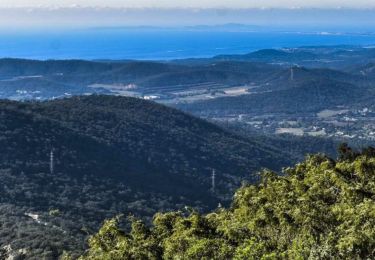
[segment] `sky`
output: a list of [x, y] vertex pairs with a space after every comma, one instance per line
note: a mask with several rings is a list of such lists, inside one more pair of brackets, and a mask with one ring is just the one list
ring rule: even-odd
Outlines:
[[354, 1], [338, 0], [257, 0], [186, 0], [182, 1], [172, 0], [66, 0], [59, 1], [55, 0], [0, 0], [0, 30], [14, 31], [16, 29], [28, 30], [32, 28], [44, 29], [69, 28], [138, 26], [165, 26], [169, 27], [199, 25], [212, 25], [234, 23], [267, 27], [301, 28], [308, 30], [335, 30], [339, 28], [345, 28], [342, 30], [363, 31], [375, 31], [375, 0], [358, 0]]
[[105, 6], [110, 7], [143, 7], [184, 8], [188, 7], [201, 8], [302, 8], [366, 8], [375, 8], [375, 0], [309, 0], [311, 1], [303, 0], [232, 0], [187, 0], [183, 1], [169, 0], [90, 0], [65, 0], [61, 1], [51, 0], [0, 0], [0, 7], [24, 7], [55, 6], [66, 7], [73, 6], [92, 7], [94, 6], [101, 7]]

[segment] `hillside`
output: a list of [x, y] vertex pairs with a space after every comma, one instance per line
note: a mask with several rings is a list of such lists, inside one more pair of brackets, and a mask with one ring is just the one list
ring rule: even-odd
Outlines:
[[320, 78], [318, 79], [307, 79], [290, 84], [287, 89], [283, 88], [279, 90], [259, 92], [249, 95], [245, 95], [234, 97], [226, 97], [197, 102], [193, 104], [178, 104], [177, 107], [197, 114], [201, 111], [208, 114], [243, 113], [287, 113], [316, 112], [323, 109], [329, 108], [333, 108], [337, 106], [354, 104], [359, 101], [368, 97], [365, 93], [368, 90], [359, 88], [351, 84], [329, 79]]
[[217, 62], [213, 60], [204, 64], [196, 65], [189, 63], [183, 65], [175, 62], [127, 61], [95, 61], [73, 60], [49, 60], [45, 61], [12, 59], [0, 59], [0, 97], [21, 100], [39, 99], [43, 100], [55, 97], [60, 97], [90, 93], [108, 93], [141, 97], [145, 95], [155, 95], [169, 99], [178, 96], [177, 92], [191, 90], [224, 89], [229, 87], [249, 84], [260, 81], [268, 74], [280, 70], [277, 66], [259, 63], [255, 63], [231, 61]]
[[355, 66], [350, 67], [350, 71], [351, 73], [360, 75], [364, 77], [368, 80], [374, 80], [375, 76], [375, 63], [373, 62], [366, 64], [365, 65]]
[[327, 81], [327, 86], [330, 81], [342, 82], [344, 83], [356, 85], [362, 82], [362, 79], [358, 76], [347, 73], [341, 71], [324, 68], [314, 69], [296, 66], [291, 66], [293, 67], [283, 69], [278, 71], [274, 73], [268, 73], [268, 76], [263, 78], [263, 85], [259, 89], [259, 91], [269, 91], [278, 90], [297, 87], [315, 81]]
[[256, 51], [242, 55], [220, 55], [213, 58], [221, 60], [236, 60], [264, 62], [270, 63], [277, 62], [284, 62], [297, 63], [304, 60], [312, 60], [317, 59], [318, 55], [312, 52], [308, 51], [300, 50], [302, 51], [288, 50], [267, 49]]
[[[245, 55], [226, 55], [204, 59], [191, 59], [171, 61], [133, 61], [129, 60], [119, 61], [49, 60], [44, 61], [15, 59], [0, 59], [0, 97], [15, 100], [47, 100], [52, 98], [86, 94], [108, 94], [137, 97], [151, 99], [161, 103], [170, 105], [184, 103], [205, 102], [214, 99], [237, 97], [250, 94], [282, 90], [303, 86], [315, 82], [322, 82], [326, 85], [348, 84], [365, 90], [362, 96], [367, 96], [367, 89], [372, 89], [374, 79], [371, 75], [371, 64], [373, 57], [373, 50], [366, 48], [343, 46], [334, 46], [330, 47], [305, 47], [289, 49], [276, 49], [261, 50]], [[274, 103], [278, 103], [278, 92], [269, 94], [276, 98], [268, 98]], [[279, 93], [284, 96], [284, 91]]]
[[146, 226], [140, 221], [131, 217], [131, 229], [129, 233], [118, 227], [116, 218], [105, 222], [100, 231], [89, 239], [90, 248], [80, 259], [200, 259], [373, 259], [375, 255], [374, 227], [375, 223], [375, 148], [369, 148], [360, 153], [353, 152], [349, 147], [342, 146], [340, 159], [336, 161], [321, 155], [310, 156], [304, 161], [286, 170], [282, 176], [270, 171], [263, 171], [260, 183], [256, 185], [244, 185], [235, 194], [230, 208], [219, 208], [208, 214], [203, 215], [193, 210], [162, 213], [155, 214], [152, 227]]
[[[203, 211], [214, 207], [220, 202], [226, 204], [227, 199], [242, 180], [255, 181], [258, 177], [254, 173], [263, 166], [277, 170], [286, 165], [293, 159], [289, 154], [271, 146], [230, 133], [217, 126], [170, 108], [140, 99], [109, 96], [81, 96], [45, 102], [22, 102], [0, 101], [0, 117], [1, 147], [0, 156], [1, 200], [2, 221], [0, 245], [11, 244], [14, 249], [25, 248], [28, 252], [28, 259], [53, 259], [64, 251], [81, 252], [87, 234], [92, 234], [103, 219], [122, 213], [150, 218], [157, 210], [171, 210], [191, 205]], [[216, 170], [216, 192], [210, 192], [212, 168]], [[50, 172], [50, 150], [54, 150], [54, 172]]]
[[213, 58], [219, 60], [232, 60], [254, 62], [276, 63], [286, 65], [293, 65], [297, 64], [301, 66], [306, 66], [310, 68], [321, 68], [344, 69], [355, 64], [360, 65], [358, 64], [368, 63], [374, 60], [375, 56], [375, 52], [373, 48], [364, 48], [357, 46], [352, 46], [341, 45], [337, 46], [302, 46], [298, 48], [265, 49], [241, 55], [220, 55]]

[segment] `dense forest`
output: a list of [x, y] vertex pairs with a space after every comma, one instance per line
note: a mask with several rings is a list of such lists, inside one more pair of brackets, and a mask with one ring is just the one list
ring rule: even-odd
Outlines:
[[[339, 150], [340, 156], [337, 161], [320, 154], [309, 156], [304, 161], [284, 170], [283, 175], [267, 170], [262, 171], [260, 184], [245, 184], [235, 193], [231, 207], [227, 209], [219, 206], [216, 210], [208, 214], [201, 214], [191, 208], [181, 211], [155, 214], [151, 228], [135, 217], [130, 217], [131, 229], [127, 233], [118, 227], [119, 217], [106, 221], [98, 233], [89, 239], [90, 249], [79, 259], [234, 259], [374, 259], [375, 252], [375, 148], [365, 149], [359, 154], [346, 145], [342, 145]], [[68, 254], [63, 257], [69, 259]]]
[[[56, 259], [64, 250], [78, 256], [84, 249], [87, 236], [96, 232], [103, 220], [121, 213], [135, 215], [147, 221], [158, 211], [176, 210], [190, 204], [204, 213], [213, 208], [220, 202], [225, 206], [243, 178], [249, 181], [257, 179], [256, 171], [266, 167], [277, 170], [293, 161], [293, 156], [279, 147], [262, 144], [257, 140], [239, 136], [207, 122], [170, 108], [140, 99], [109, 96], [87, 96], [46, 102], [24, 102], [0, 101], [0, 177], [1, 181], [0, 190], [0, 246], [10, 245], [15, 250], [25, 250], [28, 259]], [[213, 167], [216, 171], [216, 183], [215, 192], [211, 191], [211, 176]], [[50, 169], [50, 152], [54, 154], [53, 173]]]
[[[28, 169], [37, 172], [44, 172], [48, 167], [50, 150], [54, 150], [56, 159], [55, 165], [56, 171], [67, 172], [71, 175], [78, 177], [95, 171], [97, 175], [122, 179], [126, 174], [127, 182], [139, 185], [139, 180], [149, 179], [152, 184], [149, 188], [164, 190], [170, 188], [177, 175], [179, 183], [185, 181], [190, 190], [197, 185], [209, 185], [211, 172], [214, 167], [218, 175], [222, 176], [224, 190], [228, 178], [250, 176], [249, 172], [256, 170], [261, 166], [277, 170], [290, 162], [289, 154], [276, 147], [263, 145], [258, 141], [236, 135], [215, 125], [170, 108], [140, 99], [110, 96], [83, 96], [45, 102], [20, 102], [2, 101], [0, 110], [1, 122], [1, 129], [4, 135], [1, 141], [2, 146], [8, 148], [1, 151], [3, 167], [19, 165], [18, 170]], [[178, 191], [183, 192], [187, 190], [181, 186]], [[194, 182], [188, 180], [194, 176]]]
[[[93, 95], [43, 102], [28, 102], [0, 101], [0, 196], [0, 244], [6, 254], [9, 250], [12, 255], [24, 255], [28, 259], [56, 259], [65, 251], [75, 258], [85, 251], [88, 237], [96, 233], [104, 220], [120, 214], [136, 216], [149, 225], [155, 213], [181, 210], [190, 205], [197, 212], [203, 214], [215, 209], [219, 204], [228, 208], [234, 192], [243, 182], [256, 183], [260, 177], [257, 173], [264, 167], [280, 173], [282, 167], [293, 165], [304, 154], [320, 151], [335, 156], [334, 148], [337, 144], [328, 140], [317, 138], [274, 137], [253, 135], [246, 131], [216, 125], [171, 108], [141, 99], [110, 96]], [[130, 224], [123, 220], [119, 222], [120, 228], [128, 230]], [[212, 189], [212, 172], [215, 168], [215, 190]], [[51, 171], [51, 151], [53, 155], [53, 170]]]

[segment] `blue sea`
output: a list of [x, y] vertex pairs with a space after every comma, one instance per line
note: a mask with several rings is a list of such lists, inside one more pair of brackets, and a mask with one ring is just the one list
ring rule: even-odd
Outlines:
[[228, 32], [206, 31], [171, 30], [98, 29], [77, 30], [13, 32], [0, 32], [0, 57], [26, 58], [33, 59], [112, 59], [117, 60], [130, 59], [153, 60], [163, 60], [187, 58], [211, 57], [220, 54], [242, 54], [265, 48], [297, 47], [304, 46], [329, 45], [375, 45], [375, 34], [315, 33], [287, 32]]

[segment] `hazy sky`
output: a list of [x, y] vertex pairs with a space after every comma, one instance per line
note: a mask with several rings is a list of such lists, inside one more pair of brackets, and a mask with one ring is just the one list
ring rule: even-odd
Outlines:
[[375, 8], [375, 0], [255, 0], [186, 0], [182, 1], [174, 0], [63, 0], [59, 1], [55, 0], [0, 0], [0, 7], [19, 7], [26, 6], [30, 7], [47, 6], [60, 6], [64, 7], [71, 6], [93, 6], [124, 7], [189, 7], [210, 8], [214, 7], [243, 8], [260, 8], [264, 7], [287, 8], [307, 7], [330, 8], [338, 8], [342, 7], [349, 8]]
[[148, 25], [157, 26], [173, 26], [198, 25], [203, 24], [210, 25], [230, 23], [237, 23], [269, 27], [275, 26], [287, 28], [298, 27], [303, 29], [330, 30], [338, 27], [355, 31], [375, 32], [375, 0], [359, 0], [353, 1], [335, 0], [214, 0], [131, 0], [43, 0], [0, 0], [0, 29], [12, 31], [14, 27], [28, 30], [32, 27], [45, 28], [70, 27], [68, 28], [87, 27], [128, 26]]

